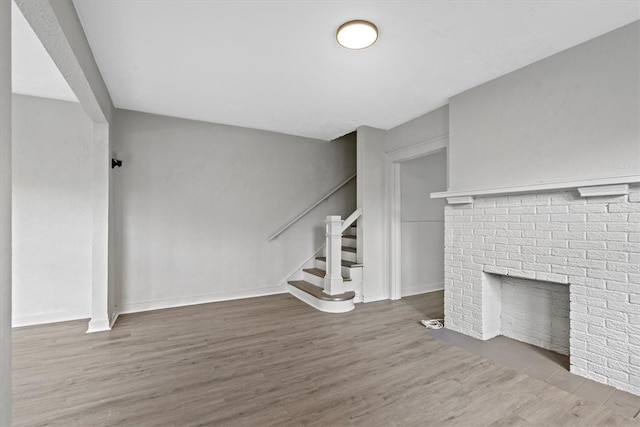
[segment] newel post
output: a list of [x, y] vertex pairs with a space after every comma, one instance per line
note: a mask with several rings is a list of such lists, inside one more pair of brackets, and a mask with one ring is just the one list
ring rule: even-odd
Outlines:
[[326, 225], [326, 274], [324, 280], [324, 292], [331, 295], [341, 294], [345, 292], [343, 279], [341, 272], [342, 221], [340, 216], [327, 216], [325, 221]]

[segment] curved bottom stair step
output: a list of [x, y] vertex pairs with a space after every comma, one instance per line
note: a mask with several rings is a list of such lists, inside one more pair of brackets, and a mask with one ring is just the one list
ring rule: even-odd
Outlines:
[[355, 292], [348, 292], [338, 295], [329, 295], [324, 293], [322, 288], [305, 281], [288, 281], [288, 287], [289, 293], [309, 305], [321, 311], [329, 313], [343, 313], [348, 312], [354, 309], [354, 304]]
[[304, 281], [289, 281], [288, 283], [293, 286], [315, 297], [324, 301], [344, 301], [353, 299], [355, 296], [355, 292], [351, 291], [343, 294], [333, 295], [326, 294], [322, 289], [308, 282]]

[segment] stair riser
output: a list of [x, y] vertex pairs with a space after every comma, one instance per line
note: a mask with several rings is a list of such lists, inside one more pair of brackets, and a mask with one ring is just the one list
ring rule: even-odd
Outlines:
[[362, 266], [358, 267], [352, 267], [350, 270], [350, 278], [352, 283], [357, 284], [355, 283], [360, 283], [362, 282], [363, 270]]
[[[324, 277], [321, 277], [311, 273], [304, 271], [303, 274], [303, 280], [304, 280], [314, 285], [324, 289]], [[344, 283], [349, 283], [350, 281], [349, 277], [345, 277], [343, 274], [343, 277]]]
[[[351, 274], [351, 268], [343, 266], [341, 266], [341, 273], [343, 277], [351, 277], [350, 272]], [[315, 262], [316, 267], [318, 268], [326, 271], [326, 262], [321, 260], [316, 259]]]
[[343, 236], [342, 241], [342, 246], [355, 248], [357, 243], [357, 240], [352, 238], [344, 238]]
[[342, 259], [348, 261], [353, 262], [357, 262], [357, 257], [356, 253], [352, 252], [342, 251]]
[[313, 284], [322, 288], [324, 288], [324, 278], [311, 274], [307, 272], [304, 272], [303, 280]]

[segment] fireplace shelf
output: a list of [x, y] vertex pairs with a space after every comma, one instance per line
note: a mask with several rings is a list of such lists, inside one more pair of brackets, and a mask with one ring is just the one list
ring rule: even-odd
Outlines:
[[490, 189], [435, 192], [430, 194], [430, 198], [447, 198], [451, 204], [462, 203], [473, 203], [473, 196], [486, 196], [520, 194], [564, 190], [578, 190], [583, 197], [615, 195], [627, 194], [621, 185], [640, 183], [640, 175], [629, 176], [566, 182], [540, 184], [532, 185], [507, 187]]

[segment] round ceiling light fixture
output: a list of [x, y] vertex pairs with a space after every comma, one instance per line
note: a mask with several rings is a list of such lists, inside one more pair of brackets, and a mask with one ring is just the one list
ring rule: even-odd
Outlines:
[[348, 49], [358, 50], [359, 49], [364, 49], [374, 44], [378, 37], [378, 29], [373, 23], [363, 20], [352, 20], [341, 25], [338, 29], [336, 35], [337, 42], [342, 46]]

